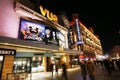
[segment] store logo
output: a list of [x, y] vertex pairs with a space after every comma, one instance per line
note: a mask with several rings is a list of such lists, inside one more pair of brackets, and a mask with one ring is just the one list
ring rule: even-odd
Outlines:
[[0, 54], [7, 55], [14, 55], [15, 53], [15, 51], [13, 50], [1, 49], [0, 50]]
[[39, 8], [41, 12], [42, 15], [45, 16], [50, 20], [57, 21], [58, 20], [57, 16], [45, 8], [44, 10], [42, 6], [39, 7]]

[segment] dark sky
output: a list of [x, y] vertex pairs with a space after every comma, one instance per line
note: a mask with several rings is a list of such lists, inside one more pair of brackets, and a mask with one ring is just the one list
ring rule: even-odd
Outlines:
[[[82, 23], [87, 27], [93, 27], [94, 31], [95, 34], [99, 35], [99, 39], [100, 38], [103, 49], [105, 52], [109, 51], [116, 45], [120, 45], [120, 36], [119, 32], [120, 28], [120, 7], [118, 3], [119, 2], [114, 2], [110, 1], [108, 2], [100, 1], [96, 0], [97, 2], [94, 1], [94, 2], [90, 0], [43, 0], [42, 6], [46, 8], [52, 12], [56, 14], [61, 11], [65, 11], [69, 19], [71, 18], [71, 14], [73, 13], [77, 13], [79, 14], [79, 18]], [[41, 1], [42, 3], [42, 0]]]

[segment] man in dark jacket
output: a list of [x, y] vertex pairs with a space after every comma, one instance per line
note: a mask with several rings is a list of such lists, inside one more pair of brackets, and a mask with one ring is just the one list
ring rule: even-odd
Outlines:
[[85, 60], [82, 60], [80, 63], [81, 72], [82, 74], [83, 80], [86, 80], [87, 71], [86, 64]]
[[67, 68], [65, 63], [63, 63], [62, 66], [63, 74], [62, 75], [65, 80], [67, 80]]
[[87, 62], [87, 70], [90, 80], [95, 80], [95, 71], [96, 67], [93, 60], [89, 59]]

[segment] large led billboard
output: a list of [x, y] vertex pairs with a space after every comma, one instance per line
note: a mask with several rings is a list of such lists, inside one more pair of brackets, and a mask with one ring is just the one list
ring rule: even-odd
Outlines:
[[22, 19], [21, 19], [20, 23], [19, 36], [20, 39], [29, 40], [37, 41], [42, 42], [44, 42], [45, 38], [45, 33], [46, 35], [45, 30], [45, 25], [32, 22]]
[[51, 44], [51, 43], [56, 45], [60, 45], [58, 43], [58, 34], [57, 36], [58, 30], [55, 28], [53, 28], [49, 26], [46, 26], [46, 40], [47, 44]]
[[58, 41], [57, 32], [58, 30], [57, 29], [44, 24], [34, 22], [22, 19], [21, 19], [20, 23], [19, 36], [18, 34], [19, 38], [20, 39], [27, 40], [39, 42], [39, 43], [52, 44], [58, 45]]
[[59, 46], [65, 48], [65, 37], [63, 33], [59, 32], [58, 32], [59, 44]]

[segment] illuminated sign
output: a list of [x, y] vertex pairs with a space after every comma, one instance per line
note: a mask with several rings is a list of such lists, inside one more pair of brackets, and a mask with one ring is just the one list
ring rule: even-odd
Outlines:
[[57, 31], [59, 31], [55, 28], [53, 28], [49, 26], [47, 26], [43, 24], [30, 21], [22, 19], [20, 21], [20, 25], [18, 37], [19, 39], [33, 41], [37, 42], [41, 44], [50, 44], [57, 45], [58, 47], [58, 42]]
[[41, 43], [42, 43], [46, 42], [44, 41], [45, 37], [45, 25], [37, 23], [36, 23], [29, 21], [21, 19], [20, 24], [19, 36], [18, 34], [20, 40], [21, 39], [34, 41], [37, 41]]
[[39, 8], [41, 12], [41, 14], [44, 16], [48, 16], [46, 17], [50, 20], [57, 21], [58, 20], [57, 16], [45, 8], [44, 10], [42, 6], [39, 7]]
[[58, 34], [59, 42], [59, 46], [63, 48], [65, 48], [65, 38], [64, 33], [63, 35], [60, 31]]
[[83, 42], [81, 38], [80, 29], [78, 22], [78, 19], [76, 19], [76, 24], [77, 36], [77, 44], [83, 44]]
[[15, 50], [7, 49], [0, 49], [0, 54], [7, 55], [15, 55]]

